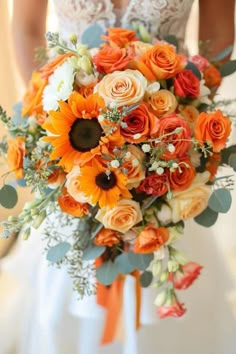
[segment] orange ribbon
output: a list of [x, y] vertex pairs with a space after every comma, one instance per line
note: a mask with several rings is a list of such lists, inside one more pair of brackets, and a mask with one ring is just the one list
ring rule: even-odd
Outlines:
[[[119, 275], [115, 280], [109, 287], [102, 284], [98, 282], [97, 289], [97, 304], [105, 308], [106, 310], [106, 318], [103, 333], [101, 340], [101, 344], [106, 344], [110, 343], [114, 340], [116, 335], [120, 317], [122, 309], [123, 299], [123, 291], [125, 276]], [[131, 273], [135, 278], [136, 306], [136, 329], [140, 328], [140, 318], [141, 296], [141, 288], [139, 280], [139, 272], [140, 271], [136, 270]], [[97, 268], [102, 262], [100, 258], [96, 263]]]

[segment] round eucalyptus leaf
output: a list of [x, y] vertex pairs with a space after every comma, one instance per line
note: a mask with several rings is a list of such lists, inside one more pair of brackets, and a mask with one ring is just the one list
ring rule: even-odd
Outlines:
[[194, 218], [195, 221], [199, 224], [206, 227], [210, 227], [216, 223], [218, 216], [218, 212], [216, 212], [208, 207], [203, 211], [203, 212]]
[[103, 254], [106, 248], [103, 246], [94, 246], [96, 245], [89, 247], [84, 250], [83, 253], [82, 259], [87, 261], [96, 259], [97, 258]]
[[225, 188], [221, 188], [216, 190], [212, 193], [212, 194], [209, 200], [208, 205], [211, 209], [218, 213], [227, 213], [230, 208], [232, 202], [232, 198], [229, 190]]
[[153, 259], [154, 258], [153, 253], [149, 254], [140, 254], [132, 252], [129, 252], [128, 255], [129, 260], [132, 265], [133, 265], [135, 269], [144, 270], [142, 271], [146, 270], [150, 263]]
[[127, 253], [123, 253], [121, 254], [115, 258], [115, 264], [117, 265], [119, 273], [124, 274], [128, 274], [132, 272], [135, 268], [130, 262], [129, 258]]
[[105, 285], [111, 285], [115, 279], [118, 275], [119, 272], [116, 264], [109, 260], [108, 262], [104, 262], [101, 266], [97, 268], [96, 272], [96, 276], [99, 282]]
[[151, 285], [153, 279], [153, 275], [151, 271], [146, 271], [142, 273], [140, 277], [140, 280], [141, 286], [145, 288], [146, 287], [150, 286], [150, 283]]
[[201, 80], [201, 74], [197, 66], [191, 62], [188, 62], [185, 68], [186, 69], [191, 70], [194, 75], [200, 80]]
[[62, 242], [52, 247], [48, 250], [47, 256], [47, 260], [53, 263], [59, 262], [60, 261], [65, 257], [66, 253], [70, 250], [71, 246], [71, 244], [67, 242]]
[[9, 209], [13, 208], [17, 204], [18, 198], [17, 192], [15, 188], [13, 186], [9, 185], [4, 185], [0, 191], [0, 203], [4, 208]]
[[236, 170], [236, 153], [234, 153], [230, 155], [229, 158], [229, 164], [234, 170], [235, 172]]
[[101, 35], [105, 34], [101, 26], [97, 24], [94, 24], [90, 26], [83, 32], [81, 39], [82, 44], [84, 44], [88, 45], [89, 48], [95, 48], [100, 46], [100, 44], [104, 42], [101, 38]]

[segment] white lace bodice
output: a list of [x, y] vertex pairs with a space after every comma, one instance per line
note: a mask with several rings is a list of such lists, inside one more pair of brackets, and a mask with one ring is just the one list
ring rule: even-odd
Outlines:
[[123, 8], [116, 8], [112, 0], [96, 0], [92, 1], [86, 0], [54, 0], [54, 5], [58, 20], [58, 28], [61, 35], [65, 38], [72, 33], [76, 33], [79, 37], [87, 27], [94, 23], [98, 23], [104, 28], [117, 26], [126, 27], [133, 21], [140, 22], [144, 24], [152, 34], [162, 38], [168, 34], [174, 34], [178, 39], [183, 40], [187, 21], [193, 1], [194, 0], [132, 0], [126, 1], [127, 6], [123, 6]]

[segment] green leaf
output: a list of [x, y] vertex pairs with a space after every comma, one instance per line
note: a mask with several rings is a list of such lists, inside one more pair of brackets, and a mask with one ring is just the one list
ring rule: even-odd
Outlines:
[[200, 80], [201, 80], [201, 74], [199, 70], [196, 65], [191, 62], [188, 62], [186, 66], [185, 65], [185, 69], [191, 70], [196, 77]]
[[168, 35], [164, 37], [164, 40], [169, 43], [175, 46], [177, 53], [179, 49], [179, 45], [177, 37], [174, 35]]
[[117, 265], [119, 273], [124, 274], [128, 274], [132, 272], [135, 268], [131, 263], [130, 261], [127, 253], [123, 253], [121, 254], [115, 258], [115, 264]]
[[229, 156], [228, 164], [229, 162], [229, 164], [234, 170], [236, 173], [236, 153], [232, 154]]
[[14, 207], [17, 204], [18, 198], [17, 192], [15, 188], [10, 185], [4, 185], [0, 191], [0, 204], [5, 208], [10, 209]]
[[216, 223], [218, 217], [218, 213], [208, 207], [203, 211], [203, 212], [193, 219], [197, 222], [197, 223], [201, 225], [206, 227], [210, 227]]
[[210, 208], [216, 212], [221, 213], [227, 213], [230, 208], [232, 202], [232, 198], [229, 190], [228, 190], [224, 188], [220, 188], [220, 189], [215, 190], [212, 194], [209, 200], [208, 205]]
[[97, 268], [96, 272], [96, 276], [99, 282], [105, 285], [109, 285], [112, 284], [115, 279], [118, 275], [118, 268], [116, 264], [109, 260], [109, 261], [104, 263], [99, 267]]
[[104, 32], [101, 26], [97, 24], [94, 24], [90, 26], [83, 32], [81, 39], [82, 44], [84, 44], [88, 45], [89, 48], [93, 48], [101, 46], [99, 45], [104, 42], [101, 38], [101, 35], [105, 33]]
[[153, 253], [149, 254], [138, 254], [131, 251], [131, 252], [128, 253], [128, 257], [130, 262], [134, 267], [136, 269], [143, 270], [143, 271], [147, 269], [150, 263], [153, 259], [154, 257]]
[[233, 45], [230, 45], [228, 46], [223, 50], [214, 56], [211, 60], [212, 61], [220, 61], [229, 55], [230, 55], [233, 49]]
[[235, 154], [236, 152], [236, 145], [232, 145], [226, 148], [221, 151], [221, 163], [224, 164], [229, 164], [229, 159], [231, 154]]
[[67, 242], [62, 242], [52, 247], [48, 250], [47, 256], [47, 260], [53, 263], [55, 263], [61, 261], [69, 250], [70, 250], [71, 246], [71, 244]]
[[140, 280], [141, 286], [145, 288], [146, 287], [150, 286], [150, 283], [151, 285], [153, 279], [153, 275], [152, 272], [148, 271], [146, 271], [142, 273], [140, 277]]
[[86, 248], [83, 252], [83, 254], [82, 259], [87, 261], [96, 259], [97, 258], [104, 253], [104, 252], [106, 248], [103, 246], [99, 246], [91, 245], [90, 247]]
[[227, 62], [220, 67], [220, 72], [222, 77], [223, 77], [233, 74], [236, 70], [236, 60], [231, 60]]

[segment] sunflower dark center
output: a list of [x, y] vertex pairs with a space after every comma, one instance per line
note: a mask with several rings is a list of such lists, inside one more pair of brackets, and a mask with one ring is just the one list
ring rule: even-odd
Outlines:
[[88, 119], [86, 119], [78, 118], [73, 124], [69, 133], [69, 137], [71, 145], [74, 149], [81, 152], [85, 152], [89, 151], [99, 145], [99, 142], [102, 135], [102, 129], [99, 123], [96, 118]]
[[112, 188], [116, 185], [117, 180], [116, 175], [112, 172], [109, 173], [111, 174], [108, 174], [104, 172], [98, 174], [95, 179], [96, 183], [97, 186], [104, 190], [108, 190]]

